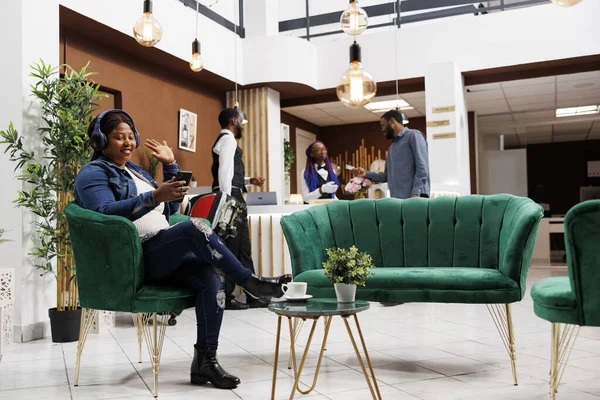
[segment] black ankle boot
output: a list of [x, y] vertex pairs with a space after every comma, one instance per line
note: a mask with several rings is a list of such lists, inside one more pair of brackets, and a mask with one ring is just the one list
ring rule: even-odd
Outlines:
[[260, 277], [253, 274], [242, 287], [246, 292], [248, 294], [256, 299], [262, 299], [278, 298], [283, 296], [283, 292], [281, 286], [283, 284], [291, 281], [291, 275], [285, 275], [278, 277]]
[[192, 361], [190, 376], [192, 384], [201, 385], [211, 382], [216, 388], [223, 389], [232, 389], [237, 387], [241, 383], [240, 379], [227, 373], [219, 364], [216, 358], [216, 350], [206, 350], [195, 347], [193, 363]]

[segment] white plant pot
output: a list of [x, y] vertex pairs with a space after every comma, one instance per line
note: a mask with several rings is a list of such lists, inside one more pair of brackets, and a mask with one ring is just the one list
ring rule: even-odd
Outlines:
[[335, 283], [334, 286], [338, 303], [351, 303], [355, 302], [356, 285], [341, 283]]

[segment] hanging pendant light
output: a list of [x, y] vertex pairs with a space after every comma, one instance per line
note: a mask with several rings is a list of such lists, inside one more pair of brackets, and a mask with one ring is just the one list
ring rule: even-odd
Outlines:
[[162, 39], [162, 29], [157, 20], [153, 17], [152, 10], [152, 0], [144, 0], [143, 7], [143, 11], [144, 15], [135, 23], [133, 30], [134, 37], [138, 43], [146, 47], [151, 47], [157, 44]]
[[[237, 63], [237, 26], [238, 25], [234, 24], [234, 39], [235, 43], [234, 54], [234, 59], [235, 69], [234, 73], [235, 77], [234, 76], [235, 82], [235, 98], [234, 109], [238, 111], [242, 117], [242, 124], [247, 124], [248, 122], [247, 114], [239, 108], [238, 94], [237, 71], [238, 66]], [[238, 14], [237, 7], [237, 1], [235, 1], [235, 12], [237, 16], [237, 12]]]
[[348, 69], [341, 78], [336, 88], [336, 93], [339, 100], [346, 106], [350, 108], [359, 108], [367, 104], [376, 96], [377, 86], [371, 75], [363, 70], [361, 63], [361, 51], [360, 46], [355, 42], [350, 48], [350, 65]]
[[204, 65], [204, 64], [201, 57], [200, 46], [201, 48], [200, 42], [196, 39], [195, 39], [192, 44], [192, 58], [190, 62], [190, 67], [192, 71], [197, 72], [201, 71], [203, 69]]
[[347, 34], [354, 36], [359, 35], [367, 29], [368, 25], [368, 17], [366, 12], [360, 7], [358, 5], [356, 0], [349, 0], [349, 6], [342, 14], [340, 19], [340, 23], [343, 31]]
[[201, 48], [200, 42], [198, 40], [198, 18], [199, 14], [198, 12], [199, 0], [197, 0], [196, 3], [196, 26], [195, 24], [196, 32], [195, 39], [192, 44], [192, 58], [190, 62], [190, 67], [192, 71], [197, 72], [201, 71], [204, 67], [204, 63], [203, 63], [200, 50]]
[[581, 2], [583, 0], [550, 0], [554, 3], [560, 6], [568, 7], [571, 6], [575, 5]]

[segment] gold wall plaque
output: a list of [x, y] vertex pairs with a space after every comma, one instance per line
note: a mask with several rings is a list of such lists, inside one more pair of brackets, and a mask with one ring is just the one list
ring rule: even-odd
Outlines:
[[456, 133], [454, 132], [448, 132], [450, 133], [446, 133], [434, 134], [433, 137], [434, 140], [439, 139], [445, 139], [456, 138]]
[[450, 120], [439, 120], [437, 121], [428, 121], [427, 123], [427, 127], [432, 127], [445, 126], [449, 126], [450, 124]]
[[432, 112], [435, 113], [440, 113], [451, 112], [455, 111], [455, 106], [446, 106], [444, 107], [440, 107], [432, 108]]

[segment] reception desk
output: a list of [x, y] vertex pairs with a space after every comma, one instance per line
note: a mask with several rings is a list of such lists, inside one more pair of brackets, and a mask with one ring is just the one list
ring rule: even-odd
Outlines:
[[282, 216], [306, 209], [314, 205], [281, 205], [279, 206], [248, 206], [248, 221], [252, 252], [252, 256], [257, 274], [264, 276], [278, 276], [287, 273], [291, 273], [291, 264], [288, 247], [285, 241], [280, 222]]

